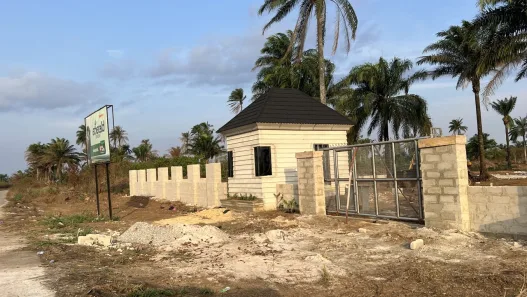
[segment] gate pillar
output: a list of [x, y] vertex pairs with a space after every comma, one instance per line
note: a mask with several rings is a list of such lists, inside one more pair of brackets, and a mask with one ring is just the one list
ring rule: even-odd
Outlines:
[[299, 209], [301, 214], [312, 215], [326, 215], [326, 205], [324, 187], [324, 182], [323, 159], [322, 161], [323, 152], [319, 151], [310, 151], [306, 152], [296, 153], [297, 162], [298, 178]]

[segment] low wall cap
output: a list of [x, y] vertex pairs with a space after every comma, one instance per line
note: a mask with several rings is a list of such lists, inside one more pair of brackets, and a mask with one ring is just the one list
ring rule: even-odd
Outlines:
[[295, 154], [295, 155], [297, 159], [312, 158], [317, 157], [321, 157], [323, 156], [323, 152], [321, 151], [307, 151], [305, 152], [300, 152]]
[[451, 136], [441, 137], [422, 139], [418, 141], [418, 147], [421, 148], [428, 148], [444, 146], [451, 145], [460, 144], [465, 145], [466, 143], [466, 136], [462, 135], [455, 135]]

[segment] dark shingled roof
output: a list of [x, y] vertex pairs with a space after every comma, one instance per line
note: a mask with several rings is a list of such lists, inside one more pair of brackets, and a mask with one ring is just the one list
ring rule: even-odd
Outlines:
[[288, 89], [272, 88], [263, 94], [218, 130], [218, 132], [222, 132], [243, 126], [256, 123], [280, 123], [303, 124], [318, 124], [341, 125], [352, 125], [351, 121], [333, 109], [323, 104], [306, 94], [296, 89]]

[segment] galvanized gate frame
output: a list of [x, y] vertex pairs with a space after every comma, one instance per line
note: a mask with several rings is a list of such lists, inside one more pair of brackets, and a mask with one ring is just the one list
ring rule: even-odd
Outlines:
[[[378, 142], [344, 146], [331, 147], [320, 149], [322, 151], [333, 151], [333, 163], [334, 177], [326, 181], [334, 182], [335, 188], [335, 203], [337, 212], [342, 213], [340, 205], [340, 182], [349, 180], [346, 178], [339, 178], [338, 157], [338, 152], [352, 151], [362, 147], [370, 147], [371, 153], [372, 172], [373, 178], [362, 178], [358, 175], [356, 157], [352, 161], [352, 171], [353, 195], [354, 210], [350, 210], [350, 214], [391, 219], [414, 221], [422, 221], [424, 217], [423, 215], [421, 182], [419, 152], [417, 143], [420, 138], [413, 138], [411, 139], [406, 139], [382, 142]], [[406, 143], [413, 142], [415, 147], [414, 165], [416, 177], [398, 177], [397, 172], [395, 148], [395, 143]], [[418, 207], [417, 211], [410, 203], [410, 206], [417, 212], [417, 217], [413, 217], [401, 216], [399, 200], [400, 196], [399, 192], [401, 191], [402, 196], [406, 198], [398, 186], [399, 181], [416, 181], [418, 199]], [[394, 182], [395, 191], [396, 216], [385, 215], [379, 214], [378, 196], [377, 189], [377, 182]], [[358, 195], [358, 182], [373, 182], [375, 211], [375, 214], [365, 213], [361, 213]], [[375, 159], [375, 148], [383, 145], [391, 145], [391, 157], [392, 163], [389, 169], [387, 164], [385, 164], [387, 171], [391, 177], [381, 178], [377, 177]]]

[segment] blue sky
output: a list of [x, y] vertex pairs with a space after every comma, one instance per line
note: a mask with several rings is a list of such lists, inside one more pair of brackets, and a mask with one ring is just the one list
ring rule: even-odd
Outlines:
[[[255, 77], [251, 69], [266, 38], [271, 34], [291, 29], [296, 19], [294, 14], [262, 35], [261, 28], [270, 17], [256, 15], [262, 0], [177, 1], [0, 1], [0, 124], [3, 128], [0, 133], [0, 173], [9, 173], [25, 168], [24, 150], [31, 142], [47, 142], [54, 137], [65, 137], [75, 142], [75, 133], [85, 116], [104, 104], [114, 104], [116, 123], [128, 131], [131, 145], [137, 145], [141, 139], [149, 138], [160, 153], [165, 153], [168, 148], [179, 144], [179, 135], [196, 123], [208, 121], [218, 128], [232, 117], [225, 102], [232, 89], [242, 87], [248, 94]], [[436, 40], [435, 33], [461, 21], [473, 18], [477, 12], [476, 0], [393, 1], [383, 0], [351, 0], [359, 17], [358, 35], [348, 55], [342, 48], [333, 56], [328, 56], [337, 66], [337, 76], [345, 75], [354, 65], [369, 61], [374, 62], [381, 56], [390, 59], [395, 56], [416, 60], [425, 46]], [[427, 99], [434, 126], [446, 129], [451, 118], [464, 117], [470, 136], [476, 132], [473, 94], [470, 89], [455, 91], [455, 82], [449, 78], [415, 84], [411, 91]], [[519, 100], [514, 116], [525, 115], [527, 90], [525, 82], [515, 83], [509, 78], [492, 98], [516, 95]], [[503, 127], [499, 116], [492, 111], [483, 111], [484, 129], [500, 142], [504, 141]], [[307, 45], [314, 48], [314, 35], [311, 31]], [[332, 32], [332, 18], [330, 18], [328, 32]]]

